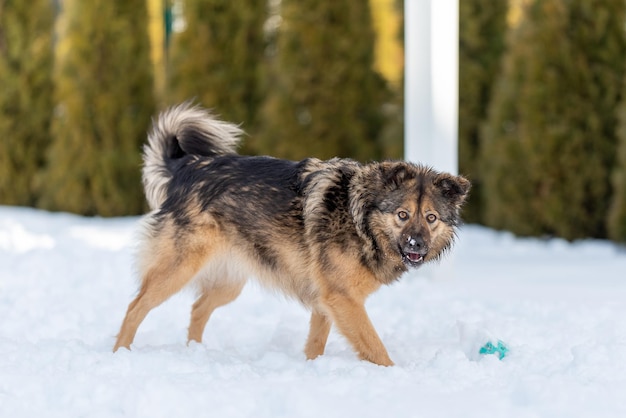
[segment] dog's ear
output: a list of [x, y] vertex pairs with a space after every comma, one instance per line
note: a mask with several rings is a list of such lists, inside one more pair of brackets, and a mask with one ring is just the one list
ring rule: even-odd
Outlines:
[[383, 177], [383, 181], [386, 186], [390, 186], [394, 188], [398, 188], [410, 175], [404, 163], [398, 162], [385, 162], [380, 165]]
[[460, 205], [464, 203], [468, 195], [471, 185], [470, 181], [463, 177], [445, 173], [441, 173], [435, 178], [434, 183], [435, 187], [439, 190], [443, 197], [449, 200], [456, 205]]

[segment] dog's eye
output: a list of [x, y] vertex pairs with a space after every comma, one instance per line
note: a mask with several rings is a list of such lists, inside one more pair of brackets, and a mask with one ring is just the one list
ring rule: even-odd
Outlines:
[[409, 219], [409, 213], [405, 211], [399, 211], [397, 214], [398, 218], [403, 221], [405, 221]]
[[437, 220], [437, 216], [436, 215], [431, 213], [432, 214], [428, 214], [426, 217], [427, 222], [432, 223], [433, 223]]

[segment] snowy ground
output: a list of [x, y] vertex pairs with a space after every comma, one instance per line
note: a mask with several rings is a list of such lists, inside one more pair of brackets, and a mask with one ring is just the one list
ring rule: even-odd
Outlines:
[[[386, 368], [358, 361], [344, 339], [332, 331], [326, 355], [314, 361], [306, 361], [302, 352], [309, 314], [299, 305], [250, 284], [238, 300], [216, 312], [207, 327], [204, 343], [186, 347], [186, 330], [193, 294], [181, 293], [153, 311], [139, 329], [132, 351], [110, 352], [123, 315], [137, 288], [132, 266], [132, 249], [138, 218], [102, 220], [0, 206], [0, 417], [272, 417], [626, 417], [626, 251], [608, 242], [522, 239], [476, 226], [464, 226], [450, 264], [409, 273], [402, 281], [373, 295], [367, 305], [372, 319], [397, 366]], [[503, 340], [511, 350], [501, 362], [495, 355], [479, 356], [476, 351], [488, 338]]]

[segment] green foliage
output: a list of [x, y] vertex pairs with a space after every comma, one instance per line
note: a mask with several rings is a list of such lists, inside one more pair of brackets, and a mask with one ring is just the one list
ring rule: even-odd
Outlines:
[[15, 205], [34, 205], [37, 193], [36, 175], [43, 165], [46, 148], [49, 142], [49, 128], [51, 121], [51, 111], [53, 107], [51, 74], [53, 62], [52, 38], [54, 21], [52, 3], [48, 0], [34, 0], [30, 1], [9, 0], [0, 2], [0, 177], [0, 203]]
[[543, 0], [531, 3], [522, 21], [509, 40], [503, 72], [498, 82], [490, 108], [480, 168], [485, 187], [485, 222], [490, 226], [509, 229], [520, 234], [553, 234], [569, 239], [606, 236], [606, 215], [611, 194], [610, 174], [615, 162], [615, 151], [617, 143], [615, 109], [620, 99], [626, 44], [624, 37], [625, 5], [622, 0], [591, 0], [587, 1]]
[[68, 211], [84, 214], [109, 216], [141, 213], [144, 207], [140, 176], [140, 153], [154, 108], [152, 77], [147, 28], [147, 15], [145, 0], [69, 0], [62, 3], [65, 8], [57, 53], [57, 66], [55, 77], [57, 104], [52, 129], [54, 141], [49, 151], [47, 168], [42, 178], [45, 192], [40, 205], [50, 209]]
[[608, 235], [613, 240], [622, 242], [626, 242], [626, 81], [622, 86], [621, 102], [618, 111], [619, 125], [618, 132], [619, 142], [617, 160], [617, 164], [612, 177], [614, 192], [607, 222]]
[[[404, 85], [405, 75], [403, 70], [401, 75], [401, 79], [398, 85], [390, 85], [390, 97], [387, 103], [383, 106], [384, 123], [380, 138], [381, 150], [382, 154], [380, 157], [384, 159], [391, 159], [396, 160], [404, 158], [404, 127], [405, 123], [404, 92]], [[402, 46], [404, 41], [404, 19], [401, 19], [396, 35], [396, 39]], [[404, 0], [394, 0], [394, 8], [399, 15], [403, 17], [404, 4]]]
[[492, 95], [493, 81], [499, 73], [501, 58], [504, 51], [507, 26], [506, 17], [508, 6], [508, 1], [462, 0], [459, 4], [460, 25], [459, 58], [459, 168], [461, 173], [469, 177], [472, 182], [472, 195], [464, 209], [464, 219], [468, 222], [482, 222], [482, 180], [478, 162], [481, 144], [480, 128], [486, 117], [489, 101]]
[[267, 5], [265, 1], [247, 0], [186, 0], [184, 4], [184, 18], [186, 27], [184, 31], [173, 36], [170, 49], [168, 73], [169, 83], [169, 103], [172, 104], [195, 98], [197, 102], [212, 109], [224, 119], [236, 123], [241, 123], [244, 130], [252, 136], [256, 130], [257, 111], [260, 105], [262, 95], [261, 86], [261, 70], [265, 46], [263, 27], [267, 17]]
[[382, 150], [380, 138], [384, 125], [383, 107], [388, 99], [388, 92], [382, 78], [373, 70], [373, 50], [374, 36], [368, 2], [343, 0], [329, 1], [305, 0], [282, 0], [281, 5], [282, 22], [277, 35], [277, 50], [270, 63], [270, 81], [272, 88], [267, 91], [263, 112], [261, 135], [259, 142], [260, 148], [278, 156], [294, 159], [315, 156], [319, 158], [348, 157], [364, 160], [381, 158]]

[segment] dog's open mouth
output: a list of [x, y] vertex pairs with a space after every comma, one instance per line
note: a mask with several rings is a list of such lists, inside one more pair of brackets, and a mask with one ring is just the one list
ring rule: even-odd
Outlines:
[[408, 252], [402, 251], [402, 254], [403, 262], [408, 265], [412, 267], [416, 267], [421, 265], [424, 261], [424, 257], [421, 253], [406, 251]]

